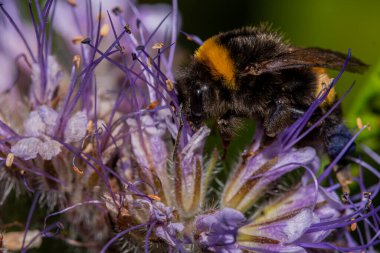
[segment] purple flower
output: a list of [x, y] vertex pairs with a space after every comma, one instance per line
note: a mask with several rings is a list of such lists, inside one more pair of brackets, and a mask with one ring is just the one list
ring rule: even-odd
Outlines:
[[239, 248], [236, 242], [237, 232], [239, 228], [245, 224], [247, 220], [244, 215], [240, 212], [234, 209], [229, 208], [225, 208], [210, 214], [206, 214], [198, 216], [195, 224], [196, 232], [199, 237], [197, 240], [203, 248], [216, 252], [243, 252]]
[[[372, 251], [379, 242], [379, 208], [371, 204], [380, 187], [366, 184], [361, 170], [367, 169], [380, 183], [380, 175], [372, 166], [357, 158], [350, 156], [352, 162], [361, 166], [360, 174], [353, 178], [360, 189], [360, 193], [345, 193], [342, 201], [338, 196], [341, 185], [334, 180], [332, 170], [337, 161], [331, 162], [321, 174], [319, 153], [311, 147], [296, 147], [297, 142], [311, 129], [303, 130], [313, 112], [324, 99], [328, 92], [321, 95], [301, 118], [277, 137], [272, 144], [264, 146], [261, 140], [263, 130], [258, 123], [254, 139], [242, 154], [227, 179], [218, 177], [220, 160], [217, 151], [206, 157], [204, 153], [204, 144], [211, 130], [204, 126], [194, 133], [183, 116], [176, 96], [173, 69], [174, 53], [181, 20], [175, 0], [172, 5], [139, 5], [131, 1], [73, 1], [48, 0], [41, 4], [37, 1], [27, 1], [31, 23], [20, 18], [17, 5], [11, 1], [1, 5], [0, 20], [5, 28], [0, 44], [1, 61], [8, 63], [6, 69], [0, 69], [1, 104], [0, 115], [0, 205], [10, 205], [8, 195], [15, 190], [18, 198], [34, 196], [27, 220], [23, 220], [26, 233], [19, 233], [20, 239], [27, 238], [18, 248], [23, 252], [33, 245], [26, 232], [31, 226], [39, 228], [33, 239], [40, 241], [47, 237], [55, 237], [74, 247], [85, 247], [90, 252], [119, 252], [123, 250], [173, 252], [313, 252], [328, 250], [345, 252]], [[40, 224], [33, 214], [38, 205], [46, 212], [44, 224]], [[379, 166], [380, 160], [371, 150], [365, 150]], [[60, 223], [52, 223], [50, 216], [59, 216]], [[213, 189], [217, 183], [222, 186], [223, 190]], [[188, 36], [201, 43], [195, 35]]]

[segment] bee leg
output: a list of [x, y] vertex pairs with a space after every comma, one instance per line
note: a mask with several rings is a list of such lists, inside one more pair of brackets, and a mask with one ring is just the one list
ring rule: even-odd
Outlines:
[[227, 155], [227, 151], [231, 141], [231, 139], [225, 138], [224, 139], [222, 135], [222, 142], [223, 154], [221, 158], [223, 162], [225, 160]]
[[217, 120], [218, 128], [219, 129], [222, 140], [223, 150], [223, 154], [222, 159], [223, 161], [226, 157], [228, 148], [231, 141], [237, 131], [242, 127], [243, 119], [240, 117], [234, 116], [231, 112], [227, 112], [221, 117]]
[[227, 151], [232, 138], [232, 134], [228, 128], [229, 124], [229, 123], [228, 119], [224, 118], [222, 118], [217, 121], [217, 122], [220, 133], [222, 140], [222, 145], [223, 151], [222, 160], [224, 161], [227, 155]]
[[276, 109], [265, 118], [264, 117], [264, 122], [263, 124], [265, 132], [266, 135], [270, 137], [274, 137], [294, 122], [300, 117], [303, 115], [304, 111], [289, 106], [283, 103], [280, 102], [276, 104]]

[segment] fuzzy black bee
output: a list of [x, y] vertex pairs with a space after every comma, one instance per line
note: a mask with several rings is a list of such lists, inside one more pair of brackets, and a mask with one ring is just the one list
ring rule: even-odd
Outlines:
[[[306, 111], [324, 87], [330, 84], [330, 77], [326, 74], [326, 69], [341, 69], [346, 58], [346, 54], [318, 48], [299, 48], [289, 44], [280, 36], [265, 26], [248, 27], [219, 34], [206, 40], [203, 45], [199, 47], [191, 61], [182, 71], [176, 81], [176, 88], [179, 100], [183, 106], [183, 112], [194, 129], [199, 128], [205, 119], [215, 119], [224, 142], [228, 143], [245, 118], [252, 118], [262, 122], [266, 136], [270, 139], [289, 126]], [[352, 136], [349, 130], [342, 122], [341, 108], [338, 108], [324, 120], [323, 124], [315, 130], [318, 142], [322, 143], [328, 155], [332, 158], [336, 157]], [[315, 120], [328, 111], [338, 99], [333, 88], [313, 116]], [[346, 71], [360, 73], [368, 67], [365, 63], [352, 57]]]

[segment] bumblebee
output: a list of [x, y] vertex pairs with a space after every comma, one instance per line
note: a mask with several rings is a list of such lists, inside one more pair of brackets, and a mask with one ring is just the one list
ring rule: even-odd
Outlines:
[[[329, 50], [317, 48], [299, 48], [288, 43], [278, 34], [266, 26], [247, 27], [218, 34], [206, 40], [196, 51], [190, 62], [182, 71], [176, 80], [176, 88], [179, 100], [182, 105], [182, 112], [192, 127], [196, 130], [208, 119], [215, 119], [224, 143], [228, 143], [247, 118], [258, 120], [262, 123], [267, 139], [271, 139], [293, 123], [305, 112], [324, 88], [329, 85], [331, 80], [325, 70], [330, 69], [340, 70], [346, 58], [345, 54]], [[341, 108], [336, 108], [315, 131], [312, 135], [319, 143], [323, 144], [324, 149], [331, 159], [335, 158], [353, 135], [343, 123]], [[337, 100], [336, 92], [332, 89], [324, 101], [314, 113], [312, 118], [317, 119], [327, 112]], [[345, 71], [357, 73], [362, 73], [368, 66], [357, 58], [352, 57]]]

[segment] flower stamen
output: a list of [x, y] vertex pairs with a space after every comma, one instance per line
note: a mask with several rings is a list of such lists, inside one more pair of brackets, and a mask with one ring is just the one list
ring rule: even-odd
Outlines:
[[85, 38], [84, 36], [76, 36], [72, 38], [72, 43], [76, 45], [80, 44]]
[[77, 1], [75, 0], [67, 0], [67, 3], [73, 7], [76, 7], [77, 5]]
[[108, 34], [110, 30], [110, 26], [107, 24], [103, 24], [100, 30], [100, 36], [104, 37]]
[[73, 59], [73, 63], [76, 69], [78, 70], [80, 67], [81, 62], [81, 58], [80, 55], [74, 55]]
[[83, 175], [84, 172], [77, 167], [78, 166], [73, 165], [72, 167], [73, 171], [75, 171], [77, 174], [82, 175]]
[[8, 166], [8, 168], [12, 166], [13, 164], [14, 158], [14, 154], [12, 153], [8, 153], [7, 158], [6, 156], [6, 160], [5, 164], [7, 168]]

